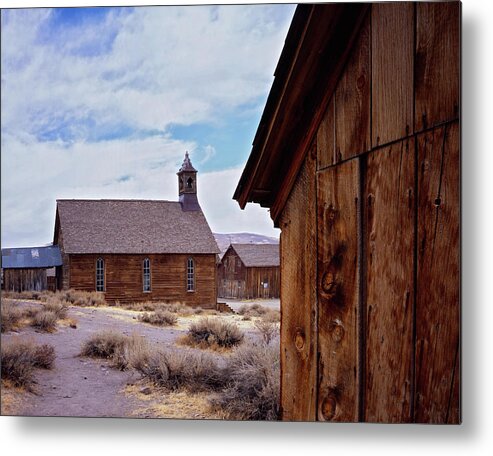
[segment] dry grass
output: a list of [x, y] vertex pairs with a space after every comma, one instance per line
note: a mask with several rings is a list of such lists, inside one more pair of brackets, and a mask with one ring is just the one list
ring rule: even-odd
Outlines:
[[1, 376], [3, 380], [9, 380], [13, 386], [30, 388], [34, 381], [34, 368], [52, 369], [54, 364], [55, 356], [55, 352], [52, 346], [47, 344], [37, 345], [31, 342], [10, 342], [8, 343], [3, 343], [1, 349]]
[[172, 391], [180, 389], [185, 389], [192, 392], [213, 390], [219, 388], [224, 385], [225, 379], [222, 372], [213, 356], [205, 353], [184, 350], [164, 351], [149, 348], [133, 353], [130, 358], [131, 365], [146, 379], [156, 386]]
[[54, 295], [54, 293], [50, 291], [44, 290], [42, 291], [28, 291], [18, 292], [8, 291], [2, 292], [2, 297], [6, 298], [22, 300], [33, 300], [46, 301], [50, 297]]
[[260, 320], [256, 320], [254, 324], [256, 328], [260, 333], [264, 344], [268, 344], [278, 335], [279, 331], [279, 327], [277, 323], [273, 323], [262, 319], [258, 319]]
[[49, 297], [45, 303], [44, 304], [44, 308], [46, 311], [50, 311], [56, 314], [57, 318], [62, 319], [63, 319], [67, 316], [68, 307], [66, 303], [61, 301], [55, 297]]
[[145, 406], [136, 408], [131, 414], [132, 417], [149, 418], [188, 419], [220, 419], [221, 415], [211, 410], [207, 394], [201, 392], [195, 393], [186, 390], [168, 391], [164, 395], [161, 390], [155, 390], [148, 394], [141, 394], [142, 385], [129, 385], [124, 390], [124, 394], [128, 397], [132, 397], [146, 403]]
[[176, 324], [178, 320], [177, 316], [175, 314], [163, 309], [158, 308], [154, 312], [150, 313], [146, 312], [141, 315], [139, 315], [138, 319], [143, 322], [158, 326], [171, 326]]
[[31, 326], [41, 331], [46, 332], [54, 332], [56, 329], [58, 318], [57, 314], [55, 312], [48, 310], [38, 310], [32, 318], [31, 322]]
[[280, 311], [276, 310], [263, 306], [257, 303], [249, 305], [245, 304], [240, 307], [237, 312], [240, 315], [242, 315], [244, 320], [249, 320], [254, 317], [262, 318], [264, 320], [268, 322], [274, 323], [280, 321]]
[[244, 339], [244, 334], [241, 330], [235, 323], [224, 321], [218, 318], [209, 318], [205, 317], [191, 324], [187, 333], [180, 341], [183, 344], [199, 348], [220, 349], [229, 349], [242, 343]]
[[267, 345], [250, 345], [238, 348], [227, 360], [223, 374], [228, 381], [225, 387], [211, 399], [211, 403], [214, 407], [222, 409], [226, 419], [249, 420], [278, 420], [280, 416], [280, 373], [279, 348]]
[[26, 402], [26, 392], [24, 388], [16, 387], [8, 380], [1, 380], [1, 389], [0, 414], [3, 416], [11, 416], [18, 415], [19, 411], [23, 409]]
[[2, 300], [1, 311], [2, 332], [8, 332], [14, 330], [18, 330], [29, 325], [44, 332], [53, 332], [56, 328], [58, 320], [65, 318], [67, 313], [67, 306], [50, 297], [43, 305], [39, 305], [35, 307], [30, 306], [28, 307], [21, 305], [19, 301], [8, 301]]
[[103, 306], [107, 305], [104, 295], [102, 293], [94, 292], [89, 292], [77, 290], [69, 289], [70, 290], [62, 291], [55, 293], [55, 297], [63, 303], [71, 304], [75, 306], [86, 307]]
[[146, 345], [144, 340], [137, 336], [128, 336], [112, 331], [102, 331], [95, 334], [89, 339], [83, 343], [81, 350], [80, 355], [96, 358], [101, 358], [111, 360], [114, 367], [120, 370], [125, 370], [130, 367], [131, 359], [133, 356], [137, 356], [139, 352], [143, 351]]
[[[200, 307], [193, 307], [180, 303], [171, 303], [150, 301], [148, 302], [139, 302], [128, 304], [124, 304], [119, 307], [128, 310], [149, 312], [166, 311], [181, 317], [185, 317], [202, 314], [216, 315], [217, 311], [213, 309], [204, 309]], [[116, 306], [119, 306], [118, 302]]]
[[18, 328], [22, 319], [25, 318], [24, 312], [21, 309], [16, 302], [10, 302], [2, 300], [1, 305], [1, 332], [8, 332]]

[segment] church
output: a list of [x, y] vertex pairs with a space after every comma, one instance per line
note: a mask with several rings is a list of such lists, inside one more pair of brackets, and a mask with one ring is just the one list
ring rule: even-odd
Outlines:
[[215, 308], [217, 299], [216, 272], [216, 256], [219, 252], [216, 242], [198, 201], [197, 194], [197, 171], [193, 166], [187, 151], [182, 165], [178, 172], [178, 201], [155, 200], [81, 199], [61, 199], [57, 201], [53, 244], [59, 247], [63, 264], [56, 267], [56, 286], [58, 290], [72, 289], [104, 293], [106, 300], [111, 303], [129, 303], [143, 301], [178, 302], [205, 308]]

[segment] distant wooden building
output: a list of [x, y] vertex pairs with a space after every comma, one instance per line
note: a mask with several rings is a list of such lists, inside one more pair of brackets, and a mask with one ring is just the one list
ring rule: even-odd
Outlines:
[[56, 268], [57, 289], [74, 289], [104, 293], [107, 301], [125, 303], [148, 301], [180, 302], [206, 308], [215, 308], [217, 299], [216, 280], [216, 255], [219, 251], [215, 240], [197, 199], [197, 172], [193, 167], [187, 153], [178, 174], [179, 201], [139, 200], [57, 200], [54, 243], [60, 247], [64, 266]]
[[279, 298], [280, 284], [279, 251], [279, 245], [275, 244], [231, 244], [223, 256], [221, 262], [218, 266], [218, 295], [222, 298], [250, 299], [259, 298]]
[[444, 423], [460, 423], [460, 34], [461, 2], [303, 4], [297, 7], [275, 74], [275, 79], [255, 137], [252, 151], [234, 196], [242, 208], [251, 201], [268, 208], [275, 225], [281, 229], [281, 405], [284, 420]]
[[17, 248], [6, 248], [2, 249], [2, 288], [6, 291], [22, 292], [23, 291], [42, 291], [48, 289], [47, 271], [62, 264], [61, 254], [58, 246], [47, 246], [43, 247]]

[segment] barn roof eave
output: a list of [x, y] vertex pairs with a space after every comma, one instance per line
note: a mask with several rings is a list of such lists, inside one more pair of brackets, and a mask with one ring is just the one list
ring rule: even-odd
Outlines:
[[346, 3], [345, 4], [299, 5], [294, 15], [276, 71], [274, 81], [256, 133], [251, 152], [233, 197], [243, 209], [249, 201], [271, 209], [271, 217], [278, 227], [278, 219], [297, 176], [317, 128], [335, 87], [359, 28], [369, 8], [368, 4]]

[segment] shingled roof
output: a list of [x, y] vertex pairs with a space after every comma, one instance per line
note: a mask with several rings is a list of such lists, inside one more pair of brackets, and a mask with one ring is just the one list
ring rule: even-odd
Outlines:
[[[122, 254], [165, 253], [170, 254], [215, 254], [220, 252], [202, 210], [184, 212], [179, 202], [156, 200], [57, 200], [57, 223], [61, 229], [64, 252], [70, 254], [109, 253]], [[58, 225], [54, 231], [57, 233]]]
[[280, 265], [279, 244], [231, 244], [231, 248], [233, 248], [243, 263], [247, 267], [273, 267]]

